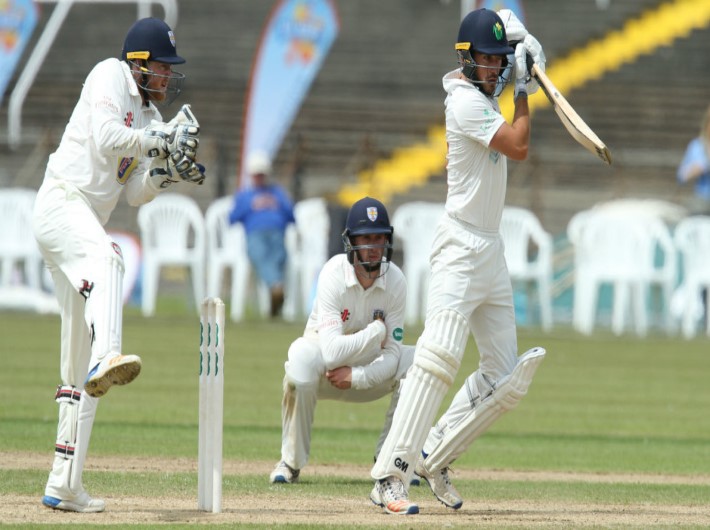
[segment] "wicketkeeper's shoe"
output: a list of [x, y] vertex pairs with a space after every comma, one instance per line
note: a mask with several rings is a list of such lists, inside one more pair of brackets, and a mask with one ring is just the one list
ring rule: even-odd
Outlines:
[[105, 502], [100, 499], [92, 499], [85, 490], [81, 494], [71, 500], [67, 499], [64, 500], [56, 497], [45, 495], [42, 499], [42, 504], [50, 508], [60, 510], [84, 513], [92, 513], [103, 512], [105, 508]]
[[376, 505], [384, 508], [387, 513], [399, 515], [411, 515], [419, 513], [419, 508], [417, 504], [410, 502], [402, 481], [398, 478], [392, 476], [376, 481], [374, 486], [370, 494], [371, 501]]
[[298, 482], [300, 470], [294, 469], [289, 466], [283, 461], [280, 461], [275, 467], [270, 476], [270, 483], [277, 483], [288, 484]]
[[439, 501], [448, 507], [457, 510], [463, 505], [463, 499], [451, 482], [448, 475], [449, 469], [448, 467], [430, 473], [425, 470], [422, 459], [420, 459], [415, 468], [415, 474], [424, 479], [429, 485], [432, 491]]
[[90, 371], [84, 385], [86, 393], [93, 397], [100, 397], [106, 394], [112, 385], [127, 385], [138, 376], [141, 370], [141, 359], [136, 355], [124, 355], [116, 353], [110, 353]]

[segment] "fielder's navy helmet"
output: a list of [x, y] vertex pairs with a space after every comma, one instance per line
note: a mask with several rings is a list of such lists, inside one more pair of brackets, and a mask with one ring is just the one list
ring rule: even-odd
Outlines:
[[[368, 248], [368, 246], [353, 246], [351, 237], [370, 234], [386, 234], [389, 242], [385, 245], [386, 251], [383, 261], [390, 262], [393, 250], [392, 246], [394, 229], [390, 224], [388, 213], [384, 205], [379, 201], [370, 197], [366, 197], [354, 203], [349, 212], [346, 221], [346, 227], [342, 235], [344, 249], [351, 264], [354, 260], [354, 252], [360, 249]], [[373, 264], [363, 264], [368, 271], [379, 269], [380, 262]]]
[[150, 17], [138, 20], [130, 28], [125, 38], [121, 58], [126, 61], [138, 59], [154, 61], [170, 64], [181, 64], [187, 61], [177, 54], [175, 36], [170, 27], [163, 21], [156, 18]]

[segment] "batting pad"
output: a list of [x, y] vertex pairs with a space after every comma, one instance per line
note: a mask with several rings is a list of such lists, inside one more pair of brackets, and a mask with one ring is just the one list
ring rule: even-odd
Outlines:
[[456, 375], [464, 352], [469, 332], [466, 319], [454, 310], [443, 310], [432, 317], [427, 324], [424, 332], [418, 343], [412, 367], [403, 382], [399, 402], [395, 411], [391, 428], [371, 473], [372, 478], [381, 479], [390, 476], [395, 476], [401, 479], [405, 485], [409, 485], [419, 453], [441, 403]]
[[512, 372], [501, 380], [494, 391], [477, 406], [473, 407], [465, 417], [454, 426], [446, 431], [442, 439], [428, 455], [424, 462], [424, 467], [427, 472], [431, 473], [447, 467], [463, 453], [477, 437], [484, 433], [493, 422], [504, 413], [515, 408], [521, 399], [525, 396], [537, 368], [544, 358], [546, 351], [539, 346], [530, 350], [521, 356]]

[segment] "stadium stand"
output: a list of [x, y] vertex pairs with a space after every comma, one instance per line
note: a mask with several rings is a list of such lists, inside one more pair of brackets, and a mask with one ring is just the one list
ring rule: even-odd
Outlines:
[[[276, 171], [288, 186], [296, 168], [302, 177], [302, 196], [333, 195], [346, 183], [354, 183], [359, 173], [403, 148], [426, 140], [431, 127], [443, 123], [443, 94], [440, 77], [456, 64], [452, 46], [460, 16], [458, 3], [433, 0], [337, 1], [341, 24], [340, 33], [276, 160]], [[534, 115], [531, 159], [511, 166], [508, 203], [533, 210], [550, 233], [560, 234], [573, 214], [601, 200], [623, 197], [659, 197], [679, 201], [692, 192], [675, 184], [675, 168], [689, 139], [697, 133], [700, 114], [707, 105], [707, 46], [710, 30], [706, 27], [564, 95], [610, 147], [615, 163], [610, 169], [572, 142], [549, 107]], [[182, 102], [190, 101], [203, 129], [203, 158], [210, 174], [208, 184], [195, 195], [203, 211], [214, 198], [233, 192], [237, 170], [244, 100], [251, 64], [265, 20], [274, 2], [235, 2], [231, 0], [179, 1], [178, 48], [188, 61], [183, 70], [189, 76]], [[48, 153], [52, 151], [79, 92], [83, 78], [98, 59], [118, 55], [124, 34], [137, 12], [128, 4], [109, 5], [79, 4], [73, 7], [24, 104], [22, 145], [14, 152], [3, 142], [7, 120], [7, 93], [0, 112], [0, 185], [39, 187]], [[608, 8], [600, 11], [593, 0], [529, 0], [524, 2], [528, 27], [544, 45], [550, 63], [624, 25], [626, 21], [666, 3], [658, 0], [612, 0]], [[446, 192], [441, 171], [419, 186], [391, 196], [390, 207], [412, 200], [442, 201]], [[135, 211], [121, 203], [110, 226], [137, 231]], [[46, 23], [52, 7], [43, 3], [39, 27]]]

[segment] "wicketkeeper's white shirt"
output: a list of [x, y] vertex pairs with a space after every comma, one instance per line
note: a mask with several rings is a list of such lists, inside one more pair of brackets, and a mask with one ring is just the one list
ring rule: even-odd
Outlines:
[[128, 203], [136, 206], [149, 201], [156, 195], [158, 190], [152, 187], [146, 173], [150, 160], [140, 160], [140, 140], [144, 129], [153, 120], [162, 121], [161, 114], [151, 102], [148, 107], [143, 104], [138, 88], [126, 63], [113, 58], [99, 62], [86, 78], [79, 100], [76, 105], [57, 149], [49, 158], [45, 179], [53, 179], [69, 183], [76, 192], [81, 193], [103, 226], [107, 222], [118, 201], [122, 189], [126, 187]]

